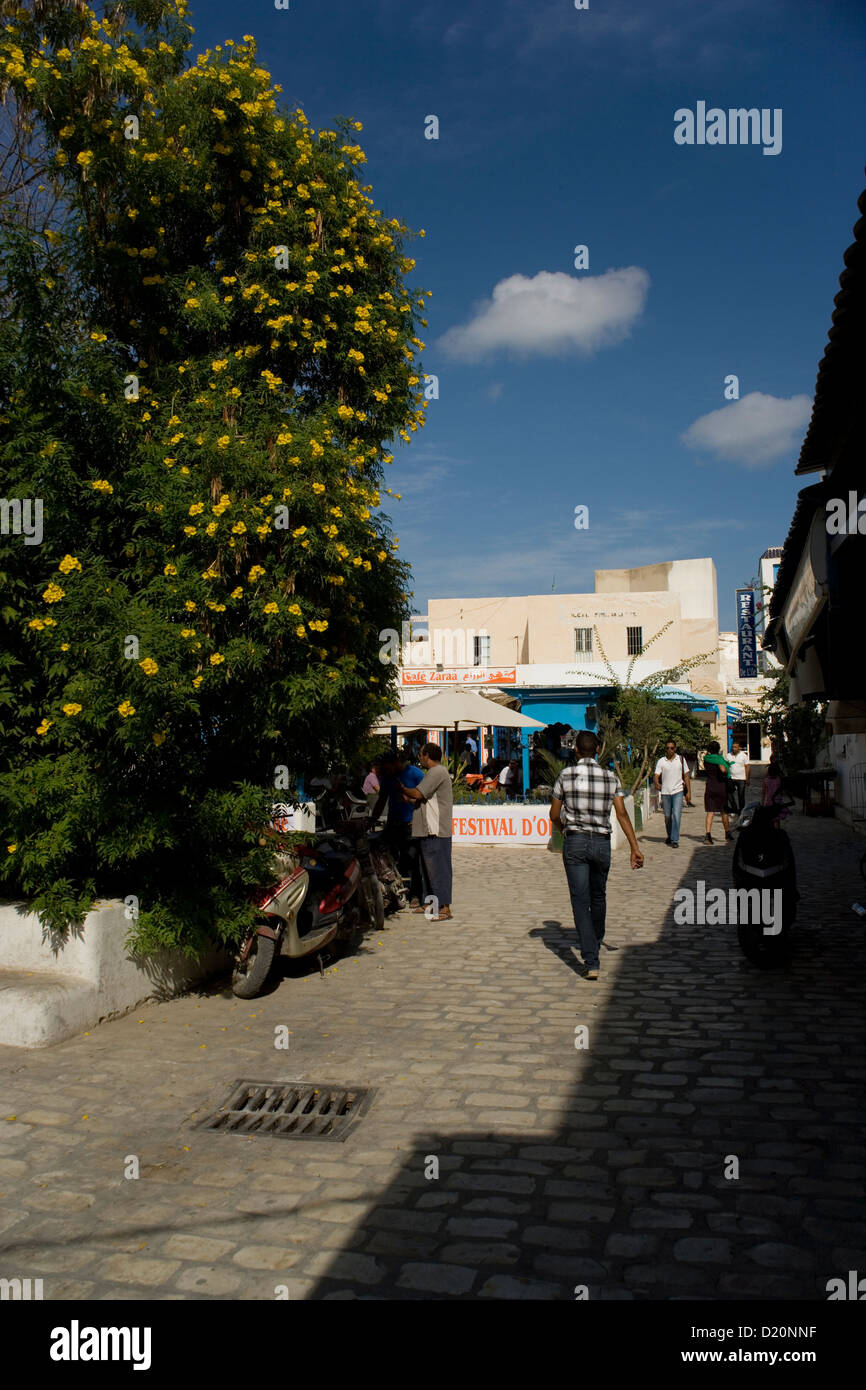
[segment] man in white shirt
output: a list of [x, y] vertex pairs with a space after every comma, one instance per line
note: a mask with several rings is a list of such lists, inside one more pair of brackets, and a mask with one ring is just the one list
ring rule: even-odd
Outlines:
[[731, 747], [731, 752], [728, 758], [729, 767], [728, 788], [728, 803], [730, 812], [737, 814], [744, 809], [746, 787], [750, 780], [750, 764], [748, 755], [741, 747], [738, 741], [734, 740]]
[[674, 848], [678, 847], [683, 800], [684, 796], [687, 804], [691, 805], [690, 780], [688, 769], [684, 759], [677, 751], [677, 743], [670, 738], [665, 744], [665, 755], [658, 760], [655, 770], [654, 783], [656, 790], [661, 792], [661, 799], [667, 834], [666, 843]]

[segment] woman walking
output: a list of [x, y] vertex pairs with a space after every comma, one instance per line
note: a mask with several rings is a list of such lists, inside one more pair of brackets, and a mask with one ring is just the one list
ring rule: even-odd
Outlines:
[[727, 761], [720, 755], [720, 746], [717, 740], [709, 743], [704, 762], [707, 779], [704, 800], [706, 815], [706, 831], [704, 843], [713, 844], [711, 832], [714, 814], [721, 815], [726, 840], [732, 840], [727, 809], [727, 789], [728, 767]]

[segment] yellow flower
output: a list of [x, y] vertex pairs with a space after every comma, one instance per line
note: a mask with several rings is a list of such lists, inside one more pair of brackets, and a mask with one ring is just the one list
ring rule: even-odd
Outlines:
[[59, 586], [52, 582], [48, 586], [42, 595], [43, 599], [50, 604], [58, 601], [64, 597], [65, 593]]
[[155, 674], [159, 669], [156, 661], [148, 657], [138, 663], [146, 675], [150, 676]]
[[102, 492], [113, 493], [113, 487], [107, 480], [98, 480], [90, 482], [93, 489]]
[[165, 741], [167, 734], [163, 731], [159, 732], [154, 732], [152, 736], [153, 743], [158, 747]]
[[125, 718], [132, 716], [135, 712], [135, 709], [128, 700], [124, 700], [118, 707], [118, 711], [121, 716]]
[[194, 637], [196, 633], [195, 629], [185, 628], [181, 630], [181, 636], [185, 638], [189, 638]]
[[215, 373], [224, 370], [228, 364], [228, 359], [221, 360], [216, 360], [211, 363], [211, 368]]
[[192, 297], [187, 299], [185, 303], [185, 308], [194, 308], [199, 307], [200, 301], [196, 297]]
[[216, 666], [224, 662], [225, 658], [219, 653], [215, 653], [210, 656], [209, 661], [212, 666]]
[[64, 714], [70, 717], [76, 715], [81, 711], [82, 707], [80, 704], [74, 702], [66, 704], [62, 707]]
[[17, 848], [17, 844], [8, 844], [7, 847], [7, 852], [11, 854], [12, 853], [16, 852]]
[[230, 596], [233, 599], [237, 599], [243, 596], [243, 592], [242, 588], [238, 585], [232, 592]]
[[265, 605], [263, 612], [267, 614], [273, 613], [277, 613], [279, 611], [277, 603], [272, 601]]
[[188, 510], [188, 514], [191, 516], [199, 515], [204, 509], [204, 504], [200, 502], [192, 503]]
[[218, 447], [223, 448], [227, 447], [230, 443], [230, 436], [224, 435], [219, 437], [217, 441]]
[[306, 628], [302, 625], [296, 626], [296, 633], [300, 638], [304, 638], [306, 635]]
[[185, 607], [186, 611], [191, 612], [196, 610], [196, 605], [194, 601], [190, 600], [185, 600]]
[[325, 492], [326, 488], [324, 484], [317, 482], [312, 484], [312, 488], [315, 493], [320, 494]]
[[68, 651], [70, 647], [70, 643], [62, 643], [61, 646], [61, 651]]
[[164, 574], [167, 576], [176, 576], [178, 572], [176, 567], [172, 563], [167, 563], [164, 568]]
[[232, 534], [241, 534], [246, 532], [246, 527], [244, 521], [240, 521], [232, 527]]
[[288, 607], [288, 612], [293, 615], [300, 616], [301, 614], [301, 610], [300, 606], [296, 602]]
[[43, 619], [35, 618], [28, 623], [28, 628], [35, 630], [43, 630], [45, 625]]
[[104, 342], [107, 340], [105, 334], [97, 332], [93, 332], [89, 335], [91, 340], [97, 342]]
[[201, 684], [203, 680], [203, 676], [199, 675], [193, 679], [193, 685], [196, 689]]
[[36, 730], [37, 735], [41, 736], [47, 733], [54, 721], [49, 720], [44, 718]]
[[263, 567], [255, 564], [250, 570], [248, 574], [248, 582], [253, 583], [258, 579], [264, 575], [265, 571]]
[[185, 526], [183, 529], [184, 534], [190, 536], [194, 536], [198, 534], [196, 528], [192, 526]]
[[297, 528], [292, 532], [293, 538], [299, 538], [306, 534], [307, 528], [306, 526], [302, 526]]
[[211, 521], [206, 528], [206, 533], [210, 538], [214, 535], [218, 528], [218, 521]]
[[283, 431], [278, 434], [276, 441], [277, 445], [286, 445], [292, 442], [293, 434]]
[[82, 151], [76, 156], [76, 161], [81, 167], [86, 168], [89, 166], [93, 159], [93, 151]]

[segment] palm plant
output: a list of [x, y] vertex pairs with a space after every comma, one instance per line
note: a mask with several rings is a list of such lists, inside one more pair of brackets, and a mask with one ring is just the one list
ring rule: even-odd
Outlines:
[[[599, 719], [598, 731], [600, 742], [599, 757], [609, 754], [626, 795], [638, 790], [643, 783], [663, 735], [663, 708], [658, 693], [664, 686], [675, 683], [692, 670], [706, 663], [715, 653], [708, 652], [686, 659], [676, 665], [648, 675], [633, 683], [632, 676], [636, 660], [668, 630], [674, 620], [669, 620], [631, 657], [624, 681], [620, 679], [606, 653], [597, 628], [593, 628], [596, 644], [613, 690]], [[596, 674], [584, 671], [578, 674], [591, 677]]]

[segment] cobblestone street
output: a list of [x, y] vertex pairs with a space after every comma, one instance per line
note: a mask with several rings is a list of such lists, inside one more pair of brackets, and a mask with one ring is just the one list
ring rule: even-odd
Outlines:
[[[294, 1299], [572, 1299], [581, 1284], [591, 1299], [825, 1299], [827, 1279], [866, 1269], [864, 1045], [864, 925], [849, 907], [866, 892], [857, 867], [864, 843], [835, 821], [791, 819], [801, 890], [796, 961], [785, 973], [759, 972], [740, 955], [734, 927], [675, 926], [672, 899], [677, 886], [730, 885], [731, 844], [702, 845], [703, 811], [685, 810], [680, 850], [667, 849], [659, 815], [641, 835], [646, 868], [632, 873], [626, 851], [616, 853], [609, 883], [608, 934], [597, 984], [579, 975], [562, 859], [541, 850], [455, 849], [455, 920], [437, 925], [406, 913], [321, 977], [316, 966], [251, 1004], [233, 999], [225, 980], [209, 991], [140, 1009], [68, 1043], [37, 1052], [0, 1050], [0, 1276], [42, 1278], [49, 1299], [273, 1299], [279, 1285]], [[369, 1111], [344, 1143], [206, 1134], [191, 1124], [221, 1103], [238, 1079], [368, 1084], [377, 1089]], [[291, 1029], [290, 1050], [275, 1049], [275, 1027]], [[138, 1180], [124, 1177], [130, 1155], [141, 1163]], [[731, 1155], [739, 1160], [739, 1178], [725, 1177]], [[587, 1047], [574, 1046], [579, 1025], [588, 1028]]]

